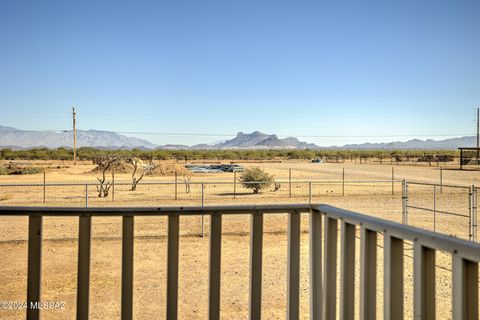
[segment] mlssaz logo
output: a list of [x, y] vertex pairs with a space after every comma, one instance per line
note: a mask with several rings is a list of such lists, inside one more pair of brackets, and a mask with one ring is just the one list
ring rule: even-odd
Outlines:
[[44, 310], [55, 309], [65, 309], [65, 302], [55, 301], [41, 301], [37, 302], [30, 302], [29, 305], [29, 309], [37, 309], [41, 310], [46, 309]]

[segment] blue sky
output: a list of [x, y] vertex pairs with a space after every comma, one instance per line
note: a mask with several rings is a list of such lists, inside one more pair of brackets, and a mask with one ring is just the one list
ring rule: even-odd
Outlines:
[[194, 1], [116, 2], [24, 1], [0, 1], [0, 124], [26, 129], [66, 130], [71, 127], [70, 109], [73, 104], [78, 109], [78, 128], [133, 132], [172, 133], [192, 134], [183, 136], [159, 134], [135, 135], [157, 143], [197, 143], [221, 140], [239, 131], [248, 132], [255, 130], [286, 136], [298, 136], [307, 141], [325, 145], [372, 141], [406, 140], [412, 138], [441, 138], [475, 133], [475, 108], [480, 106], [480, 1]]

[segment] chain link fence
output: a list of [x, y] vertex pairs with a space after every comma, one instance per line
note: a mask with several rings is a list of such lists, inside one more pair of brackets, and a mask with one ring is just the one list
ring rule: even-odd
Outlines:
[[[350, 180], [325, 180], [303, 181], [279, 180], [272, 184], [268, 184], [260, 193], [255, 193], [240, 182], [141, 182], [133, 189], [131, 183], [119, 181], [109, 187], [107, 193], [101, 194], [102, 186], [98, 183], [0, 184], [0, 206], [46, 206], [69, 207], [167, 207], [262, 204], [312, 204], [323, 203], [401, 223], [407, 223], [411, 225], [475, 241], [478, 240], [476, 188], [471, 187], [393, 180], [354, 181]], [[45, 239], [76, 239], [78, 221], [68, 217], [55, 217], [44, 220], [46, 228]], [[26, 240], [26, 219], [19, 217], [4, 217], [1, 226], [0, 241]], [[209, 221], [207, 216], [182, 217], [182, 236], [204, 236], [208, 234]], [[137, 237], [164, 237], [166, 233], [166, 221], [155, 222], [146, 218], [137, 221]], [[249, 233], [249, 222], [247, 217], [225, 216], [224, 234], [245, 235]], [[92, 235], [101, 238], [120, 238], [118, 222], [108, 218], [103, 218], [98, 221], [100, 231]], [[284, 231], [287, 220], [286, 215], [281, 215], [272, 220], [265, 232], [275, 233]], [[304, 232], [308, 231], [308, 223], [304, 223]]]
[[[166, 207], [261, 204], [305, 204], [325, 203], [397, 221], [401, 221], [401, 181], [388, 180], [364, 181], [331, 180], [327, 181], [286, 181], [280, 180], [266, 186], [259, 193], [255, 193], [240, 182], [193, 182], [189, 183], [149, 182], [139, 183], [133, 191], [132, 184], [127, 182], [117, 182], [109, 187], [108, 192], [101, 194], [102, 186], [98, 183], [84, 183], [8, 184], [0, 185], [0, 206], [45, 206], [68, 207]], [[45, 239], [76, 239], [77, 221], [68, 217], [56, 217], [45, 221], [46, 228]], [[4, 217], [1, 226], [0, 241], [19, 240], [26, 240], [26, 219], [15, 217]], [[208, 233], [209, 223], [207, 216], [182, 217], [182, 235], [203, 236]], [[147, 219], [140, 219], [137, 223], [139, 237], [165, 237], [166, 222], [154, 222]], [[249, 234], [248, 218], [244, 216], [225, 216], [223, 232], [227, 234]], [[101, 238], [117, 238], [121, 236], [116, 226], [119, 222], [103, 218], [98, 223], [102, 230], [92, 235]], [[284, 214], [273, 218], [264, 231], [273, 233], [286, 231], [287, 218]], [[308, 228], [308, 223], [303, 223], [304, 231]], [[265, 184], [260, 181], [252, 184]]]
[[476, 242], [478, 238], [477, 221], [477, 188], [474, 186], [443, 185], [428, 183], [405, 181], [403, 183], [403, 202], [402, 211], [403, 223], [457, 237], [471, 240]]

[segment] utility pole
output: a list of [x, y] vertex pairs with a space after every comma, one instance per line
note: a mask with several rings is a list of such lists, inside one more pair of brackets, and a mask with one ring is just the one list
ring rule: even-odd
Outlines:
[[75, 109], [76, 108], [72, 107], [73, 126], [73, 143], [74, 161], [74, 165], [76, 165], [76, 159], [77, 161], [76, 154], [76, 114]]
[[477, 108], [477, 159], [476, 163], [479, 164], [480, 164], [480, 153], [479, 149], [480, 145], [480, 115], [479, 117], [480, 108]]

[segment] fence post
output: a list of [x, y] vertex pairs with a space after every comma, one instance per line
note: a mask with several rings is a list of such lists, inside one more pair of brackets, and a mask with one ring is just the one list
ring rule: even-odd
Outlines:
[[392, 166], [391, 180], [392, 180], [391, 186], [392, 188], [392, 193], [390, 194], [394, 195], [394, 167]]
[[115, 198], [115, 175], [113, 170], [112, 172], [112, 202], [114, 202]]
[[474, 227], [475, 223], [476, 225], [474, 215], [475, 217], [474, 203], [475, 205], [474, 192], [474, 187], [473, 184], [470, 188], [469, 193], [469, 239], [474, 242], [474, 238], [476, 234], [476, 232]]
[[346, 195], [345, 194], [345, 168], [343, 168], [342, 171], [342, 196]]
[[291, 168], [289, 168], [289, 197], [290, 199], [292, 195], [291, 190]]
[[311, 203], [312, 197], [312, 184], [310, 180], [309, 185], [309, 205], [311, 205], [312, 201]]
[[[202, 209], [204, 206], [204, 182], [201, 183], [202, 201]], [[202, 222], [202, 239], [204, 236], [204, 215], [203, 212], [201, 217], [202, 219], [201, 224]]]
[[85, 207], [88, 208], [88, 183], [86, 183], [85, 186]]
[[204, 182], [202, 182], [201, 185], [201, 205], [203, 209], [204, 206]]
[[234, 200], [236, 197], [236, 172], [234, 168]]
[[[178, 196], [178, 175], [176, 170], [175, 172], [175, 200], [177, 200]], [[178, 157], [177, 160], [178, 162]]]
[[43, 174], [43, 202], [45, 205], [46, 201], [46, 173], [44, 169]]
[[403, 224], [407, 224], [407, 204], [408, 198], [407, 183], [405, 179], [403, 179], [402, 182], [402, 222]]
[[478, 203], [477, 200], [478, 190], [473, 184], [472, 189], [473, 187], [473, 193], [472, 198], [473, 202], [472, 209], [472, 216], [473, 224], [472, 222], [473, 230], [473, 241], [476, 242], [478, 241], [478, 237], [477, 239], [478, 233], [478, 222], [477, 207]]
[[434, 184], [433, 189], [433, 231], [436, 232], [436, 187]]
[[442, 184], [443, 186], [443, 170], [440, 166], [440, 193], [442, 193], [443, 189]]

